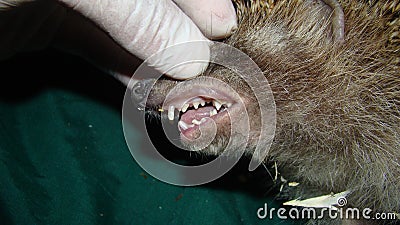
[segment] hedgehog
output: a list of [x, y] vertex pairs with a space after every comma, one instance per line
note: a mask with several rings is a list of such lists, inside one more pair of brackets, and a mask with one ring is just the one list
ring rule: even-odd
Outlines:
[[[250, 138], [246, 147], [246, 155], [256, 158], [266, 164], [273, 162], [283, 179], [298, 183], [294, 191], [289, 191], [288, 199], [306, 198], [325, 194], [347, 192], [348, 207], [370, 208], [375, 212], [400, 212], [400, 43], [399, 39], [400, 15], [400, 5], [398, 1], [320, 1], [316, 0], [292, 1], [257, 0], [253, 1], [235, 0], [239, 23], [238, 30], [223, 42], [244, 52], [256, 63], [269, 83], [276, 107], [276, 120], [274, 137], [270, 147], [265, 147], [265, 154], [255, 154], [256, 139], [260, 136], [260, 107], [251, 88], [242, 78], [229, 69], [213, 64], [199, 77], [185, 81], [161, 79], [155, 83], [145, 103], [147, 114], [157, 116], [169, 91], [179, 85], [175, 90], [182, 100], [168, 101], [173, 111], [177, 111], [182, 142], [186, 147], [195, 149], [200, 143], [196, 139], [199, 135], [201, 125], [207, 131], [206, 119], [200, 120], [206, 113], [217, 125], [216, 136], [209, 146], [202, 150], [203, 154], [220, 155], [228, 143], [230, 127], [239, 125], [231, 123], [225, 112], [231, 108], [230, 117], [241, 117], [240, 112], [235, 111], [235, 97], [229, 95], [229, 91], [205, 78], [214, 78], [227, 84], [239, 94], [250, 117]], [[202, 89], [226, 92], [223, 99], [200, 95]], [[317, 223], [345, 223], [350, 221], [343, 220]], [[352, 224], [365, 224], [372, 221], [351, 221]], [[164, 111], [172, 110], [167, 106]]]

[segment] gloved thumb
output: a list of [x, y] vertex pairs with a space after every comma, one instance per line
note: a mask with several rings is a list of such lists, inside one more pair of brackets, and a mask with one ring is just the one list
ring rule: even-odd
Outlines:
[[210, 56], [209, 43], [195, 24], [171, 1], [146, 0], [61, 0], [63, 3], [77, 11], [95, 23], [109, 35], [112, 39], [129, 52], [144, 60], [150, 56], [168, 47], [181, 43], [192, 41], [203, 41], [194, 43], [190, 49], [179, 47], [172, 50], [161, 52], [156, 58], [152, 57], [149, 64], [158, 70], [176, 79], [186, 79], [197, 75], [203, 71], [208, 65], [208, 63], [185, 63], [183, 66], [173, 67], [183, 62], [198, 61], [208, 61]]

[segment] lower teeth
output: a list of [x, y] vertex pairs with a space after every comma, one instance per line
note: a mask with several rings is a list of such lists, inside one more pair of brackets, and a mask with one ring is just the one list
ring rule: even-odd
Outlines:
[[199, 125], [206, 121], [207, 119], [208, 118], [203, 118], [199, 121], [195, 119], [193, 121], [192, 119], [192, 124], [189, 124], [191, 125], [185, 123], [184, 121], [180, 121], [178, 122], [178, 126], [179, 126], [184, 130], [186, 130], [195, 126], [195, 125]]
[[178, 127], [179, 125], [182, 129], [186, 130], [195, 126], [194, 124], [189, 125], [182, 121], [179, 121], [178, 123]]

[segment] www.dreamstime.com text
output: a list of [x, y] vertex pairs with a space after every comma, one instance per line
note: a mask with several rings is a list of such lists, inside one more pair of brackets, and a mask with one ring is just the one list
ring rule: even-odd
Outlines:
[[334, 207], [326, 208], [311, 208], [307, 207], [297, 208], [273, 208], [275, 207], [268, 208], [268, 204], [266, 202], [263, 207], [258, 208], [257, 215], [259, 219], [272, 219], [277, 218], [285, 220], [286, 219], [321, 219], [325, 218], [336, 219], [353, 219], [360, 220], [358, 219], [373, 220], [393, 220], [400, 219], [398, 213], [392, 212], [378, 213], [374, 213], [372, 209], [368, 208], [361, 209], [355, 208], [338, 208]]

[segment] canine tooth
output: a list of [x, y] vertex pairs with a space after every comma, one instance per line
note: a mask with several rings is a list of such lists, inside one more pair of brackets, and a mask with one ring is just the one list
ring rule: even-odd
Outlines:
[[183, 113], [186, 112], [189, 106], [189, 104], [184, 104], [181, 110]]
[[179, 121], [178, 124], [183, 130], [187, 130], [190, 126], [184, 122], [183, 121]]
[[196, 120], [195, 118], [193, 121], [192, 119], [192, 123], [196, 125], [200, 125], [201, 123], [201, 122]]
[[228, 108], [232, 106], [232, 103], [227, 103], [226, 106]]
[[168, 115], [168, 119], [172, 121], [173, 119], [174, 121], [174, 115], [175, 107], [173, 106], [169, 106]]
[[213, 104], [218, 111], [221, 107], [221, 103], [215, 100], [214, 99]]
[[201, 106], [205, 106], [206, 102], [203, 100], [200, 101]]
[[195, 109], [198, 109], [198, 107], [200, 103], [198, 102], [194, 102], [192, 103]]

